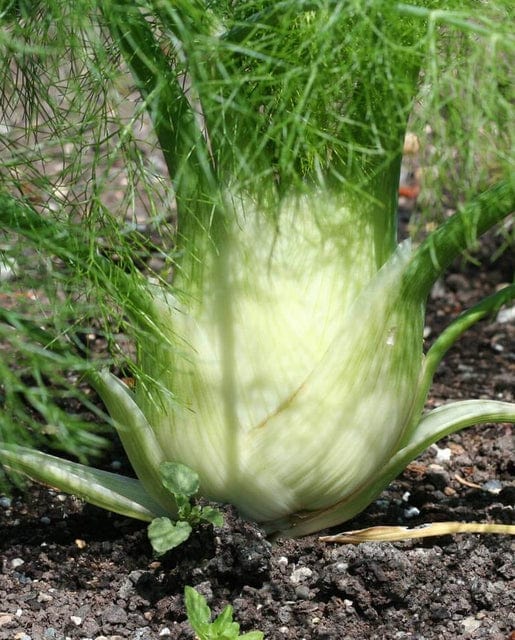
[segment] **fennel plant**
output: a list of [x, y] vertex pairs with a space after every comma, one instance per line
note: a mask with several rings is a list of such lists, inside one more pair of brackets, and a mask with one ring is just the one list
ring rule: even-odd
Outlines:
[[[3, 335], [23, 353], [57, 366], [69, 361], [100, 395], [138, 478], [101, 471], [5, 440], [0, 447], [0, 461], [7, 468], [78, 495], [99, 506], [147, 521], [176, 516], [180, 506], [163, 484], [161, 464], [184, 464], [199, 475], [201, 496], [235, 505], [245, 517], [259, 521], [270, 534], [299, 536], [344, 522], [365, 508], [412, 459], [441, 437], [476, 423], [515, 421], [515, 405], [493, 400], [456, 401], [424, 414], [424, 406], [434, 373], [447, 350], [467, 328], [515, 297], [515, 285], [502, 288], [453, 321], [425, 354], [423, 344], [425, 302], [433, 284], [453, 259], [514, 210], [513, 157], [508, 124], [513, 112], [507, 89], [515, 44], [509, 29], [509, 2], [467, 3], [311, 0], [257, 1], [149, 0], [6, 3], [0, 43], [7, 55], [3, 105], [23, 104], [19, 138], [3, 134], [7, 160], [1, 174], [0, 219], [10, 241], [27, 243], [52, 261], [49, 271], [54, 300], [73, 301], [78, 320], [68, 326], [59, 307], [38, 321], [14, 309], [0, 310]], [[396, 210], [402, 143], [410, 115], [444, 132], [437, 145], [454, 150], [452, 179], [462, 199], [456, 212], [416, 247], [397, 241]], [[96, 358], [80, 338], [80, 329], [94, 316], [111, 348], [113, 362]], [[150, 249], [135, 215], [144, 204], [162, 268], [153, 274], [144, 260]], [[111, 209], [108, 193], [120, 163], [125, 170], [119, 211]], [[135, 357], [119, 356], [119, 333], [133, 337]], [[159, 170], [145, 143], [158, 148], [166, 177]], [[53, 174], [45, 166], [57, 154], [63, 164]], [[451, 159], [444, 154], [434, 160], [447, 173]], [[481, 168], [477, 155], [488, 148], [487, 169]], [[130, 386], [112, 369], [130, 370]]]

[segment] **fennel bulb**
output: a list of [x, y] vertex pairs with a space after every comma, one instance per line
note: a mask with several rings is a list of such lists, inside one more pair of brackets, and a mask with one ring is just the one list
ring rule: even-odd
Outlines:
[[[217, 250], [206, 259], [200, 288], [196, 279], [187, 295], [188, 271], [178, 277], [177, 296], [155, 287], [150, 289], [150, 338], [140, 344], [139, 357], [145, 383], [124, 391], [110, 373], [101, 375], [95, 383], [118, 427], [132, 463], [147, 492], [166, 509], [160, 481], [148, 472], [167, 460], [182, 462], [199, 473], [201, 493], [212, 500], [233, 503], [245, 517], [258, 521], [271, 533], [298, 536], [343, 522], [362, 510], [419, 452], [444, 435], [478, 422], [515, 420], [515, 408], [507, 403], [483, 401], [457, 402], [422, 415], [425, 400], [436, 366], [456, 338], [473, 323], [514, 295], [515, 287], [509, 287], [486, 299], [452, 324], [423, 356], [423, 324], [427, 282], [413, 269], [423, 264], [427, 273], [443, 267], [447, 243], [456, 244], [462, 231], [460, 218], [450, 220], [445, 230], [442, 253], [433, 237], [413, 253], [409, 243], [400, 244], [387, 261], [379, 267], [372, 226], [354, 224], [356, 210], [318, 197], [290, 203], [277, 224], [241, 207]], [[513, 197], [510, 187], [492, 190], [499, 208]], [[472, 210], [483, 203], [488, 216], [496, 213], [485, 196]], [[132, 415], [145, 422], [144, 429], [132, 427]], [[366, 219], [365, 205], [359, 212]]]
[[[239, 215], [220, 252], [208, 266], [198, 298], [178, 300], [155, 293], [155, 317], [163, 334], [168, 334], [171, 347], [167, 350], [162, 339], [141, 345], [140, 353], [142, 369], [159, 381], [159, 398], [138, 386], [134, 398], [150, 424], [166, 460], [179, 460], [199, 472], [203, 494], [214, 500], [235, 504], [245, 516], [264, 523], [298, 511], [323, 509], [352, 494], [389, 459], [410, 420], [422, 362], [422, 300], [403, 299], [402, 274], [410, 255], [409, 245], [403, 245], [378, 272], [363, 229], [352, 229], [353, 213], [344, 207], [334, 211], [334, 204], [321, 206], [322, 197], [291, 205], [291, 214], [281, 215], [279, 228], [248, 211]], [[312, 216], [313, 206], [322, 207], [323, 215]], [[180, 336], [182, 347], [178, 349], [176, 336]]]

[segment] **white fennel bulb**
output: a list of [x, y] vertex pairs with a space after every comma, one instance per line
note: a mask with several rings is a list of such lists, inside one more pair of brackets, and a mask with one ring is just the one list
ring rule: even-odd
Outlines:
[[199, 298], [178, 300], [155, 292], [155, 315], [171, 346], [155, 343], [141, 346], [143, 371], [157, 380], [162, 391], [158, 400], [142, 386], [135, 396], [156, 436], [166, 460], [178, 460], [199, 472], [203, 494], [212, 499], [235, 504], [245, 516], [265, 523], [299, 511], [325, 509], [354, 492], [388, 459], [399, 442], [410, 417], [422, 360], [422, 304], [401, 298], [402, 273], [411, 252], [404, 244], [379, 271], [367, 228], [356, 225], [348, 208], [327, 207], [319, 217], [311, 213], [315, 200], [298, 204], [282, 216], [278, 225], [247, 212], [239, 214], [219, 253], [214, 254], [206, 267]]

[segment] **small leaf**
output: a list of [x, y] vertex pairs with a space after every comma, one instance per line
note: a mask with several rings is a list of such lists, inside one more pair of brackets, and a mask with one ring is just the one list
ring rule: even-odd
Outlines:
[[241, 639], [250, 640], [264, 640], [264, 636], [263, 632], [259, 631], [250, 631], [240, 636]]
[[203, 508], [200, 515], [201, 519], [210, 523], [215, 526], [219, 527], [223, 527], [223, 515], [218, 509], [208, 506]]
[[159, 555], [161, 555], [185, 542], [189, 537], [192, 531], [191, 527], [187, 522], [181, 521], [174, 523], [169, 518], [161, 517], [153, 520], [148, 527], [148, 536], [155, 552]]
[[171, 493], [177, 496], [193, 496], [199, 491], [199, 476], [194, 470], [183, 464], [174, 462], [164, 462], [159, 467], [162, 483]]
[[191, 587], [186, 586], [184, 592], [185, 603], [188, 620], [191, 626], [198, 636], [206, 635], [209, 629], [211, 616], [211, 611], [204, 597]]
[[233, 621], [233, 608], [231, 605], [227, 605], [217, 618], [215, 619], [211, 625], [211, 629], [214, 638], [226, 640], [231, 640], [239, 638], [239, 624]]
[[193, 525], [195, 525], [199, 523], [201, 519], [201, 515], [202, 511], [201, 507], [197, 506], [190, 506], [189, 512], [186, 519]]

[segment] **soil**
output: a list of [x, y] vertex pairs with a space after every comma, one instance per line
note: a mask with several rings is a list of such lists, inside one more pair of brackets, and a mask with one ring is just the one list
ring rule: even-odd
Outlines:
[[[117, 640], [192, 639], [194, 635], [186, 619], [183, 597], [184, 585], [195, 586], [217, 614], [230, 602], [242, 631], [260, 629], [268, 640], [403, 639], [472, 639], [511, 640], [515, 639], [514, 546], [508, 536], [461, 535], [395, 543], [368, 543], [352, 546], [322, 543], [316, 535], [297, 540], [280, 540], [271, 545], [256, 525], [242, 521], [232, 509], [225, 509], [225, 524], [221, 529], [203, 528], [179, 549], [159, 558], [153, 556], [144, 524], [101, 511], [48, 488], [31, 484], [26, 492], [0, 498], [0, 640], [53, 640], [76, 639]], [[420, 457], [363, 514], [341, 527], [346, 530], [380, 524], [416, 524], [445, 520], [513, 523], [515, 490], [511, 424], [474, 427], [444, 440]], [[437, 374], [427, 408], [458, 398], [494, 398], [514, 401], [515, 384], [514, 323], [504, 316], [482, 321], [453, 347]], [[459, 261], [433, 291], [427, 319], [428, 344], [457, 313], [512, 278], [512, 255], [506, 250], [494, 264], [489, 261], [492, 245], [488, 242], [479, 266]], [[105, 466], [126, 465], [115, 446]]]

